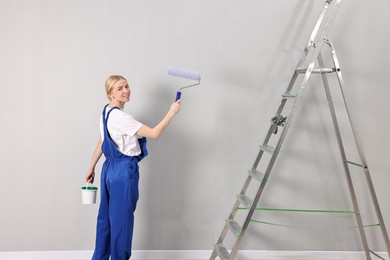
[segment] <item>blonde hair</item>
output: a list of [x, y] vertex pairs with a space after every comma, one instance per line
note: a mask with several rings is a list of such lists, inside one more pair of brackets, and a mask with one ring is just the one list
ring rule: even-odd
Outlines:
[[118, 82], [120, 80], [124, 80], [128, 81], [123, 76], [117, 75], [112, 75], [108, 77], [105, 83], [105, 87], [106, 93], [108, 99], [111, 100], [109, 96], [109, 95], [113, 88], [114, 84]]

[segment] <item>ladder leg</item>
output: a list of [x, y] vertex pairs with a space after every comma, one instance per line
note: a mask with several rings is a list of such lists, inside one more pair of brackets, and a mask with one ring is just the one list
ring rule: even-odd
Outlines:
[[[265, 177], [261, 183], [262, 187], [258, 189], [258, 194], [252, 204], [248, 214], [247, 219], [242, 228], [238, 238], [235, 243], [236, 246], [231, 250], [230, 259], [234, 259], [237, 255], [239, 246], [249, 224], [249, 222], [259, 200], [261, 193], [265, 185], [266, 179]], [[217, 242], [217, 245], [223, 242], [229, 230], [228, 226], [226, 223], [223, 229]], [[233, 219], [237, 213], [237, 209], [240, 205], [239, 199], [238, 201], [237, 199], [230, 214], [228, 219]], [[252, 179], [253, 178], [249, 175], [245, 182], [240, 194], [245, 194], [247, 190]], [[256, 169], [264, 152], [263, 150], [260, 150], [253, 166], [252, 171]], [[264, 144], [267, 144], [272, 135], [272, 130], [270, 128], [265, 139]], [[216, 258], [217, 254], [216, 249], [214, 249], [210, 258], [212, 260]], [[279, 114], [283, 108], [285, 104], [285, 100], [283, 100], [278, 110]]]
[[[236, 242], [236, 246], [232, 250], [230, 257], [230, 259], [234, 259], [238, 251], [239, 244], [240, 244], [244, 234], [249, 224], [250, 218], [249, 218], [248, 222], [244, 224], [239, 237]], [[229, 229], [226, 223], [216, 244], [222, 244], [229, 230]], [[240, 203], [237, 199], [230, 214], [228, 219], [233, 219], [237, 213], [237, 209], [240, 205]], [[258, 193], [259, 193], [257, 201], [252, 203], [253, 209], [251, 209], [247, 215], [252, 216], [255, 209], [261, 193], [265, 185], [265, 182], [263, 187], [259, 188]], [[245, 194], [247, 190], [252, 179], [252, 177], [248, 176], [240, 193], [241, 194]], [[265, 151], [260, 150], [254, 163], [252, 170], [256, 169]], [[282, 101], [277, 111], [277, 115], [281, 113], [286, 103], [286, 99], [282, 99]], [[271, 126], [266, 137], [263, 144], [267, 144], [271, 137], [273, 132], [272, 132]], [[218, 256], [215, 247], [209, 260], [213, 260]], [[290, 83], [289, 90], [293, 85], [297, 77], [297, 73], [294, 73], [292, 80], [292, 86]]]
[[345, 87], [338, 60], [333, 44], [328, 40], [325, 41], [329, 45], [334, 65], [336, 69], [337, 76], [345, 105], [349, 120], [353, 133], [355, 141], [360, 158], [366, 178], [367, 183], [369, 188], [372, 201], [375, 209], [376, 215], [380, 225], [381, 231], [386, 247], [389, 258], [390, 260], [390, 240], [386, 228], [377, 197], [375, 191], [371, 176], [368, 168], [366, 160], [358, 133], [354, 124], [353, 116], [350, 109], [349, 101], [349, 97], [347, 91]]
[[[223, 243], [224, 240], [229, 230], [229, 228], [227, 224], [225, 224], [225, 225], [216, 244], [218, 245]], [[237, 199], [235, 203], [231, 212], [228, 219], [233, 219], [235, 216], [237, 212], [237, 208], [240, 206], [240, 203]], [[249, 175], [244, 185], [243, 191], [244, 193], [249, 185], [250, 179], [251, 178]], [[211, 256], [210, 255], [210, 260], [212, 260], [216, 258], [217, 257], [217, 253], [215, 247], [214, 249]]]
[[[340, 152], [342, 159], [344, 170], [346, 176], [352, 202], [355, 212], [357, 212], [356, 217], [360, 234], [364, 249], [366, 257], [366, 259], [372, 259], [369, 251], [367, 239], [365, 233], [361, 216], [356, 196], [355, 190], [353, 184], [352, 179], [347, 161], [346, 155], [337, 119], [335, 109], [333, 103], [328, 81], [326, 73], [322, 73], [322, 77], [325, 89], [327, 99], [331, 114], [333, 124]], [[324, 64], [321, 53], [320, 53], [318, 57], [318, 61], [320, 68], [324, 68]]]
[[[230, 259], [235, 259], [236, 256], [241, 243], [247, 229], [252, 218], [253, 214], [256, 209], [257, 204], [264, 189], [268, 179], [270, 172], [271, 171], [267, 171], [267, 173], [265, 174], [260, 186], [254, 199], [250, 209], [246, 217], [245, 221], [243, 225], [240, 233], [236, 241], [235, 242], [230, 255]], [[268, 168], [270, 167], [269, 165]]]

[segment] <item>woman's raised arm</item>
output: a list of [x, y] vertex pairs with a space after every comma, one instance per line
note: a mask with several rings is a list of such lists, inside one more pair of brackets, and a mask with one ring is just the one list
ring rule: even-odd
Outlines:
[[181, 104], [180, 99], [172, 104], [169, 110], [165, 116], [156, 126], [152, 128], [145, 125], [142, 125], [140, 129], [137, 131], [137, 135], [145, 137], [154, 139], [158, 139], [170, 123], [174, 116], [179, 112], [181, 108]]

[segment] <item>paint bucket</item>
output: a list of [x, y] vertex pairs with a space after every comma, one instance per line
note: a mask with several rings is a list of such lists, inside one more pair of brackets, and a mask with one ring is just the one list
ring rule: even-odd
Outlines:
[[86, 186], [81, 188], [82, 196], [82, 204], [95, 204], [96, 202], [97, 192], [98, 188], [93, 186], [89, 186], [90, 182], [89, 184], [88, 182]]

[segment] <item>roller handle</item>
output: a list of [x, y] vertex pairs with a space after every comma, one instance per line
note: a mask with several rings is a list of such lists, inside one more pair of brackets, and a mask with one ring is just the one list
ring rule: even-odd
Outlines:
[[181, 92], [179, 91], [177, 91], [176, 95], [175, 102], [179, 100], [181, 97]]

